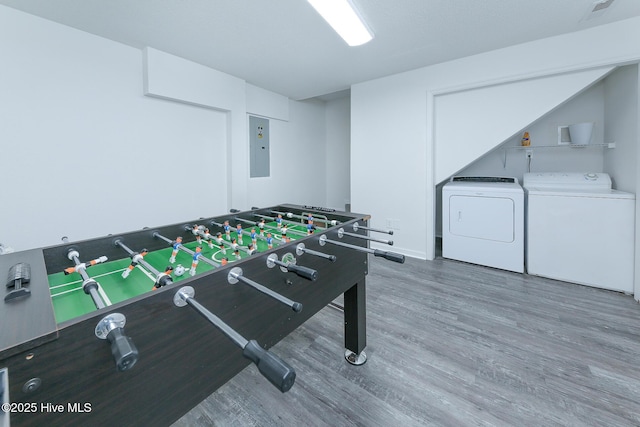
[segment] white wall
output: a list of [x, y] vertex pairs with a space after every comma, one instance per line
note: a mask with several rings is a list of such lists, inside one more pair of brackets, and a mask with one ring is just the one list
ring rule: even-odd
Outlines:
[[606, 142], [616, 142], [616, 149], [605, 151], [604, 160], [604, 171], [610, 174], [614, 182], [614, 187], [619, 190], [636, 193], [637, 189], [636, 179], [637, 169], [636, 159], [638, 148], [638, 95], [638, 65], [622, 67], [608, 77], [604, 83], [604, 105], [605, 133], [604, 138]]
[[[508, 138], [518, 135], [518, 146], [524, 129], [528, 130], [536, 145], [547, 145], [554, 144], [554, 133], [547, 132], [531, 133], [533, 129], [526, 128], [531, 124], [610, 72], [613, 67], [605, 67], [591, 70], [487, 86], [438, 95], [434, 100], [435, 121], [434, 130], [435, 181], [440, 183], [488, 151], [499, 145]], [[584, 121], [596, 121], [595, 132], [601, 142], [603, 118], [601, 107], [599, 112], [579, 112], [580, 119], [571, 119], [567, 122], [558, 122], [565, 125]]]
[[326, 114], [326, 151], [325, 155], [326, 165], [324, 173], [326, 177], [326, 202], [324, 206], [341, 210], [345, 209], [345, 205], [350, 203], [350, 140], [350, 99], [348, 96], [326, 102], [325, 106]]
[[217, 145], [215, 153], [215, 161], [218, 172], [215, 179], [217, 188], [231, 191], [218, 192], [216, 199], [221, 211], [227, 211], [224, 207], [247, 203], [246, 177], [248, 173], [248, 149], [244, 143], [247, 137], [245, 124], [246, 101], [248, 89], [245, 81], [227, 74], [164, 52], [145, 47], [142, 52], [144, 69], [143, 82], [145, 95], [168, 100], [181, 104], [194, 105], [223, 113], [225, 118], [226, 136], [222, 144]]
[[226, 130], [225, 116], [217, 112], [143, 96], [141, 51], [0, 6], [0, 55], [3, 59], [0, 74], [0, 118], [0, 157], [2, 210], [0, 214], [0, 242], [17, 250], [60, 243], [61, 236], [68, 235], [71, 241], [189, 219], [218, 212], [223, 205], [215, 197], [203, 196], [203, 190], [191, 184], [205, 182], [209, 175], [197, 158], [215, 158], [217, 150], [224, 150]]
[[394, 237], [396, 249], [408, 255], [431, 259], [435, 256], [435, 186], [433, 160], [433, 110], [426, 107], [433, 104], [434, 94], [521, 80], [636, 61], [640, 58], [640, 17], [582, 31], [502, 49], [355, 85], [351, 88], [351, 154], [351, 194], [353, 210], [372, 214], [372, 226], [383, 226], [390, 221], [397, 228]]
[[[26, 14], [0, 5], [0, 114], [2, 121], [0, 128], [0, 198], [0, 242], [17, 250], [59, 244], [61, 235], [77, 240], [225, 213], [231, 207], [242, 209], [288, 202], [323, 206], [327, 205], [325, 107], [322, 101], [296, 102], [206, 67], [150, 48], [143, 51]], [[271, 121], [272, 175], [268, 180], [249, 179], [248, 113], [274, 117]]]
[[[573, 147], [569, 145], [557, 146], [557, 126], [565, 126], [570, 124], [591, 121], [595, 122], [591, 144], [602, 144], [604, 140], [604, 82], [599, 82], [584, 91], [530, 124], [525, 129], [529, 132], [531, 144], [533, 150], [531, 165], [531, 172], [555, 172], [559, 171], [574, 172], [602, 172], [605, 149], [598, 147]], [[523, 173], [528, 172], [529, 165], [524, 150], [507, 149], [506, 147], [520, 146], [522, 134], [519, 133], [502, 144], [497, 149], [490, 152], [459, 172], [460, 175], [514, 176], [522, 182]], [[541, 146], [550, 146], [553, 148], [535, 148]]]
[[250, 178], [248, 182], [248, 205], [239, 207], [241, 209], [253, 206], [262, 207], [282, 203], [291, 203], [324, 206], [326, 189], [325, 174], [325, 140], [324, 103], [320, 101], [295, 101], [289, 100], [289, 121], [270, 120], [270, 177]]

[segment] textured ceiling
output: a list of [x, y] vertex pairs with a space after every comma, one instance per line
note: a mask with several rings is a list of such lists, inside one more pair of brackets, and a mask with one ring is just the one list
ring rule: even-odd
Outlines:
[[529, 41], [575, 31], [640, 15], [640, 0], [616, 0], [599, 15], [589, 13], [600, 1], [588, 0], [353, 0], [375, 34], [374, 40], [364, 46], [348, 47], [304, 0], [0, 0], [1, 4], [138, 48], [147, 46], [182, 57], [243, 79], [252, 84], [300, 100], [347, 90], [351, 84]]

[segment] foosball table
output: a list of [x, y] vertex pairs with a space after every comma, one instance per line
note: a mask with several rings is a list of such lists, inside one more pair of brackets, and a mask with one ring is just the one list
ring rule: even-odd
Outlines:
[[295, 384], [296, 370], [269, 349], [320, 310], [343, 294], [345, 359], [355, 366], [366, 362], [366, 313], [365, 282], [369, 254], [402, 264], [404, 255], [368, 247], [371, 240], [391, 245], [390, 240], [371, 237], [370, 233], [393, 233], [368, 227], [369, 216], [322, 208], [284, 204], [272, 207], [240, 212], [74, 242], [64, 238], [61, 245], [0, 255], [0, 276], [7, 275], [5, 295], [0, 307], [0, 427], [30, 425], [166, 425], [175, 421], [251, 363], [281, 392], [286, 392]]

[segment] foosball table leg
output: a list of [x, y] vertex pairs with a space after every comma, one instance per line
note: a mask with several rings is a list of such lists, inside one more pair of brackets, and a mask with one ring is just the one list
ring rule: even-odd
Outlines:
[[361, 365], [365, 363], [367, 359], [364, 349], [366, 345], [366, 297], [365, 284], [364, 281], [354, 285], [344, 293], [344, 310], [345, 332], [345, 359], [350, 363], [354, 365]]

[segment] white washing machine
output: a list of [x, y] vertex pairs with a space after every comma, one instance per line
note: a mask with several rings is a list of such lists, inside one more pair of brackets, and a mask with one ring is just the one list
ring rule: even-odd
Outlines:
[[443, 186], [442, 195], [442, 253], [443, 257], [522, 273], [524, 269], [524, 192], [516, 178], [494, 177], [452, 177], [450, 181]]
[[527, 194], [526, 233], [526, 259], [527, 273], [600, 288], [633, 293], [634, 267], [635, 211], [635, 194], [612, 190], [610, 175], [603, 173], [526, 173], [522, 182]]

